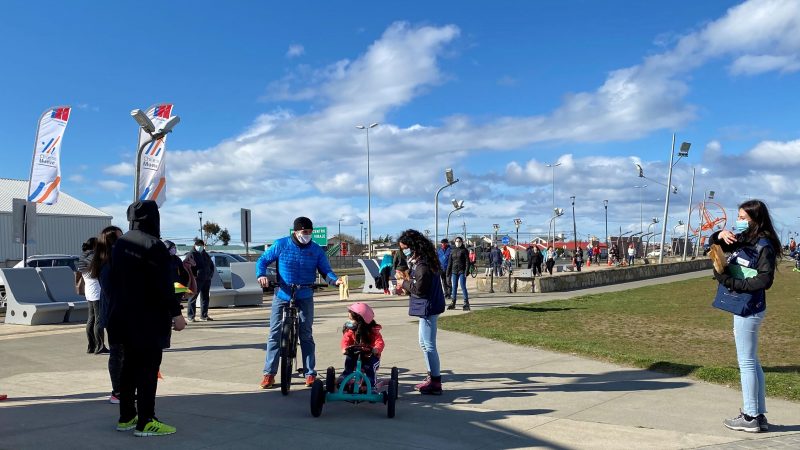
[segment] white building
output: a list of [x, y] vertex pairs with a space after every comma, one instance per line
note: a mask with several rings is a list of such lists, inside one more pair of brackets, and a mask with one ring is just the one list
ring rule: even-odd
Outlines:
[[[98, 235], [103, 228], [111, 225], [111, 216], [70, 196], [62, 191], [56, 204], [52, 205], [36, 204], [37, 215], [32, 233], [28, 254], [56, 254], [79, 255], [81, 251], [81, 246], [89, 237]], [[22, 245], [14, 241], [14, 225], [12, 215], [13, 198], [25, 198], [28, 186], [27, 180], [17, 180], [0, 178], [0, 267], [11, 266], [22, 259]]]

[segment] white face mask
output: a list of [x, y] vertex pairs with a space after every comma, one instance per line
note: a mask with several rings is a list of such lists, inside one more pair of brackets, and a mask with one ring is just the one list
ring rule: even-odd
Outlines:
[[302, 233], [297, 233], [296, 236], [298, 240], [301, 244], [307, 244], [312, 241], [312, 236], [310, 235], [306, 235]]
[[456, 241], [455, 244], [456, 247], [460, 247], [462, 246], [462, 242], [458, 241]]

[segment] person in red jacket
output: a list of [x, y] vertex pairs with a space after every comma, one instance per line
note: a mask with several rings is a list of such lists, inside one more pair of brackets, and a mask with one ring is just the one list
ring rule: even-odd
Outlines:
[[342, 352], [346, 355], [345, 362], [345, 368], [339, 381], [353, 372], [358, 362], [353, 355], [348, 352], [348, 348], [357, 345], [367, 349], [369, 353], [361, 353], [362, 369], [374, 387], [376, 382], [376, 373], [380, 364], [380, 358], [385, 346], [384, 341], [380, 332], [381, 328], [374, 320], [374, 313], [371, 307], [365, 303], [358, 302], [348, 306], [349, 320], [344, 324], [341, 345]]

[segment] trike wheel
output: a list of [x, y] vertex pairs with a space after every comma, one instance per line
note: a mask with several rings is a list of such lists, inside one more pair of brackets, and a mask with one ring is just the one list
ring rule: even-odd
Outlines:
[[310, 403], [311, 413], [313, 417], [319, 417], [321, 414], [323, 406], [325, 402], [325, 388], [321, 380], [315, 380], [312, 386]]
[[392, 381], [389, 385], [387, 395], [387, 418], [395, 418], [395, 411], [397, 396], [397, 381]]
[[335, 386], [335, 378], [336, 376], [334, 367], [328, 367], [326, 372], [326, 376], [325, 383], [326, 391], [330, 393], [334, 393], [336, 389]]
[[290, 386], [291, 386], [292, 368], [293, 359], [287, 356], [281, 356], [280, 361], [280, 373], [281, 377], [280, 381], [281, 393], [285, 396], [289, 394]]
[[395, 399], [398, 398], [399, 394], [399, 371], [397, 367], [392, 367], [391, 371], [390, 386], [390, 387], [394, 387], [394, 395]]

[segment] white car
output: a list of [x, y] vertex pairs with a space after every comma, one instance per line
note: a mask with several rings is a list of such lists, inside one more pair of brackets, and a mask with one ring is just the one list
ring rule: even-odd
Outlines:
[[[70, 267], [73, 271], [77, 271], [76, 264], [79, 256], [58, 254], [51, 255], [39, 255], [29, 256], [27, 259], [28, 262], [27, 267], [56, 267], [63, 266]], [[22, 268], [24, 263], [20, 260], [13, 268]]]

